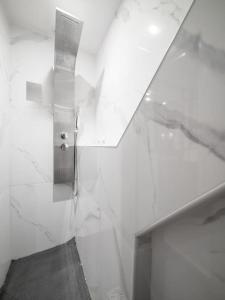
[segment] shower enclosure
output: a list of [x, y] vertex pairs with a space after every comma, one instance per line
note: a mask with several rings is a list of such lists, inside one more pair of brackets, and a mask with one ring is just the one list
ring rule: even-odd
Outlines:
[[0, 299], [48, 299], [137, 300], [225, 300], [224, 230], [225, 202], [225, 142], [224, 135], [225, 123], [224, 112], [225, 46], [223, 37], [225, 22], [225, 2], [218, 0], [175, 1], [141, 0], [64, 1], [20, 1], [19, 8], [16, 0], [2, 0], [0, 4], [0, 231]]

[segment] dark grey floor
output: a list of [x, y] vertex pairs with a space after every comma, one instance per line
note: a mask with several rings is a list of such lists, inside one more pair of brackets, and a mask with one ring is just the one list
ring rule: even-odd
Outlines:
[[82, 267], [80, 263], [80, 259], [74, 238], [67, 243], [45, 251], [20, 259], [13, 261], [11, 265], [4, 285], [0, 297], [1, 300], [80, 300], [90, 300], [91, 298], [85, 281]]

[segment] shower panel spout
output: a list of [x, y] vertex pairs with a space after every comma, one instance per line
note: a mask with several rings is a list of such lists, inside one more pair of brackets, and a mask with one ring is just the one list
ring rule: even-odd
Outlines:
[[56, 10], [55, 50], [54, 71], [54, 98], [53, 102], [54, 122], [54, 190], [53, 197], [54, 201], [60, 201], [73, 198], [75, 191], [77, 194], [76, 170], [76, 145], [75, 121], [77, 113], [75, 107], [75, 70], [76, 60], [82, 29], [82, 22], [69, 14], [57, 8]]

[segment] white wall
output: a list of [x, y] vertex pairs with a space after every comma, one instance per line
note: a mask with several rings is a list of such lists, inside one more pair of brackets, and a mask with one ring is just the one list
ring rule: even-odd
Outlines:
[[155, 1], [143, 0], [134, 1], [132, 0], [124, 0], [119, 8], [102, 44], [99, 53], [97, 53], [96, 68], [97, 94], [93, 98], [96, 108], [94, 117], [95, 119], [95, 136], [91, 139], [89, 126], [85, 127], [87, 120], [80, 121], [84, 124], [78, 139], [79, 146], [117, 146], [154, 75], [179, 29], [192, 3], [192, 0]]
[[[74, 236], [74, 205], [73, 200], [69, 200], [60, 202], [53, 202], [53, 133], [52, 94], [52, 69], [54, 61], [54, 38], [49, 38], [34, 32], [17, 28], [11, 28], [11, 36], [10, 40], [11, 46], [11, 101], [10, 105], [11, 121], [11, 171], [10, 193], [12, 213], [12, 257], [16, 258], [25, 256], [54, 246], [62, 243]], [[91, 77], [91, 71], [92, 57], [85, 53], [81, 53], [82, 65], [78, 65], [78, 70], [81, 76]], [[35, 99], [37, 94], [31, 92], [32, 99], [27, 99], [26, 90], [26, 82], [28, 81], [40, 84], [42, 91], [42, 95], [38, 95], [40, 99]]]
[[131, 123], [119, 145], [116, 149], [98, 148], [80, 148], [79, 165], [80, 196], [76, 220], [78, 243], [87, 281], [94, 299], [131, 299], [134, 258], [134, 239], [136, 234], [148, 228], [155, 222], [164, 217], [193, 200], [204, 192], [208, 191], [225, 180], [225, 144], [224, 140], [225, 124], [224, 112], [225, 108], [224, 96], [225, 92], [225, 46], [223, 37], [224, 19], [221, 12], [225, 10], [225, 3], [218, 0], [216, 2], [197, 0], [149, 89], [150, 99], [146, 97], [142, 102]]
[[10, 252], [10, 214], [9, 191], [9, 139], [10, 135], [9, 128], [9, 64], [9, 35], [7, 22], [2, 8], [0, 4], [0, 288], [4, 281], [6, 273], [8, 269], [11, 257]]

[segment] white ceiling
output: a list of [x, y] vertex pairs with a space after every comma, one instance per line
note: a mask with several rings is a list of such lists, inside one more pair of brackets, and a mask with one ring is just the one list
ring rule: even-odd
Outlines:
[[0, 0], [3, 4], [10, 23], [14, 25], [19, 26], [40, 32], [49, 35], [51, 35], [55, 27], [55, 8], [58, 7], [74, 15], [85, 23], [82, 31], [81, 48], [93, 54], [97, 52], [104, 38], [111, 23], [120, 4], [121, 0]]

